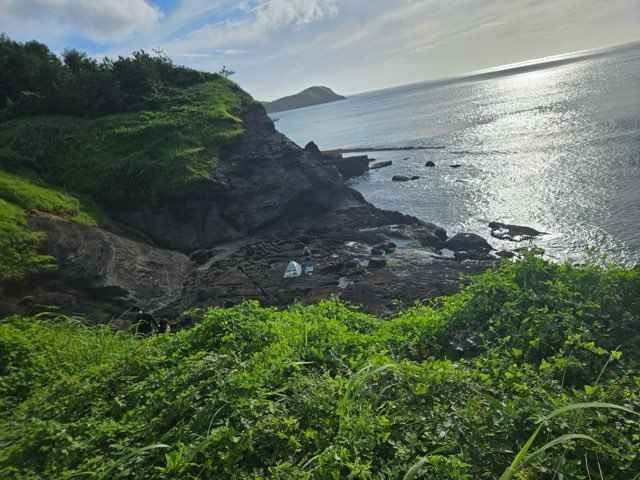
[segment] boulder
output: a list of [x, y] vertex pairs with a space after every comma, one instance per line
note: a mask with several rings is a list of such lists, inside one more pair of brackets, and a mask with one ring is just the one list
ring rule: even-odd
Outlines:
[[321, 152], [319, 148], [315, 142], [311, 141], [305, 146], [304, 150], [309, 153], [313, 155], [321, 155]]
[[543, 235], [548, 235], [548, 233], [538, 231], [535, 229], [529, 227], [502, 223], [498, 222], [491, 222], [489, 226], [491, 230], [491, 235], [497, 239], [518, 242], [534, 239]]
[[[399, 224], [389, 225], [369, 230], [369, 233], [382, 235], [387, 238], [414, 242], [425, 248], [441, 248], [447, 240], [447, 234], [446, 230], [434, 224], [422, 222], [414, 225], [404, 224]], [[396, 249], [397, 245], [393, 241], [389, 241], [375, 247], [388, 253]]]
[[369, 166], [370, 160], [368, 156], [364, 155], [360, 155], [361, 156], [344, 157], [339, 161], [335, 163], [335, 165], [342, 176], [345, 180], [361, 176], [369, 170]]
[[417, 180], [421, 178], [418, 176], [412, 176], [396, 175], [392, 177], [392, 181], [397, 182], [407, 182]]
[[370, 165], [370, 170], [380, 169], [383, 168], [391, 166], [394, 163], [391, 161], [379, 161], [381, 162], [376, 162]]
[[465, 252], [477, 254], [485, 254], [493, 250], [493, 247], [482, 237], [478, 235], [470, 233], [459, 233], [447, 241], [443, 247], [454, 252]]
[[[389, 254], [396, 250], [397, 246], [394, 242], [389, 241], [384, 243], [383, 243], [374, 247], [374, 250], [377, 250], [382, 252], [385, 254]], [[373, 250], [372, 253], [373, 255]]]
[[[29, 220], [32, 227], [47, 234], [43, 251], [55, 258], [58, 268], [53, 272], [41, 278], [34, 278], [28, 294], [33, 298], [35, 303], [56, 306], [66, 310], [84, 314], [93, 322], [105, 322], [118, 317], [125, 309], [135, 306], [155, 315], [159, 311], [164, 311], [181, 298], [184, 285], [193, 269], [192, 261], [184, 254], [158, 248], [148, 244], [128, 239], [99, 228], [75, 224], [58, 218], [46, 216], [35, 216]], [[63, 304], [67, 298], [73, 298], [73, 307]]]
[[432, 161], [427, 161], [425, 165], [425, 167], [429, 167], [431, 168], [436, 167], [436, 164]]

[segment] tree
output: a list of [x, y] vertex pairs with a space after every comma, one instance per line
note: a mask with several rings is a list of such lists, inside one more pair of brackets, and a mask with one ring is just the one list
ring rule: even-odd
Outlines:
[[236, 72], [232, 70], [228, 69], [226, 65], [223, 65], [221, 69], [219, 70], [218, 74], [226, 78], [228, 78], [234, 75], [235, 75]]

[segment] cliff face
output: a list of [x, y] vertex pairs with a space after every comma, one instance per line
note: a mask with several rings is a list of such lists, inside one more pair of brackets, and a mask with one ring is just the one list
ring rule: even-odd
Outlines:
[[[136, 306], [151, 312], [166, 310], [169, 305], [189, 307], [182, 299], [185, 287], [196, 266], [187, 255], [229, 242], [242, 242], [273, 224], [294, 222], [300, 217], [346, 207], [370, 207], [358, 193], [346, 187], [336, 169], [323, 165], [318, 157], [303, 150], [277, 131], [261, 106], [255, 104], [241, 114], [245, 133], [223, 151], [216, 168], [205, 182], [181, 195], [168, 195], [149, 205], [132, 205], [128, 208], [107, 208], [110, 218], [117, 220], [105, 228], [74, 223], [60, 216], [33, 212], [28, 223], [33, 229], [47, 233], [42, 252], [54, 258], [58, 268], [53, 272], [32, 275], [27, 281], [1, 285], [0, 314], [52, 306], [70, 312], [89, 314], [94, 321], [110, 321], [129, 307]], [[168, 314], [175, 315], [180, 311], [169, 310]]]
[[[93, 322], [108, 322], [127, 327], [121, 314], [134, 306], [163, 319], [189, 323], [181, 313], [195, 306], [232, 305], [251, 298], [264, 304], [282, 306], [295, 301], [312, 302], [335, 294], [377, 313], [391, 312], [403, 304], [452, 292], [459, 288], [461, 275], [477, 272], [494, 263], [486, 247], [475, 251], [474, 242], [457, 246], [455, 256], [439, 254], [448, 237], [444, 230], [400, 213], [379, 210], [366, 202], [362, 195], [346, 186], [335, 165], [329, 164], [318, 149], [299, 147], [277, 131], [262, 106], [252, 103], [236, 114], [244, 132], [220, 149], [208, 173], [200, 172], [198, 182], [179, 193], [168, 192], [147, 202], [103, 204], [110, 221], [81, 224], [64, 215], [30, 209], [29, 226], [47, 235], [42, 252], [51, 256], [58, 268], [34, 274], [21, 281], [0, 283], [0, 315], [55, 310], [84, 315]], [[314, 266], [313, 276], [284, 280], [283, 273], [291, 259]], [[302, 253], [310, 247], [312, 256]]]
[[158, 245], [186, 252], [210, 248], [217, 244], [243, 238], [284, 217], [291, 219], [302, 213], [301, 206], [313, 210], [321, 211], [337, 207], [343, 202], [359, 205], [367, 204], [357, 193], [345, 187], [336, 169], [325, 167], [317, 157], [303, 150], [277, 131], [261, 106], [255, 105], [241, 115], [245, 130], [244, 135], [222, 152], [219, 165], [206, 182], [184, 195], [163, 198], [161, 204], [110, 211], [114, 218], [145, 233]]

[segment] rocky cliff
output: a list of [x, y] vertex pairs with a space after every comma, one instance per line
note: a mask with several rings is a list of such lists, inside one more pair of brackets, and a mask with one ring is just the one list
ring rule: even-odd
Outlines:
[[[103, 209], [111, 220], [101, 225], [79, 224], [64, 216], [30, 209], [28, 226], [47, 235], [42, 251], [53, 258], [58, 268], [35, 273], [20, 281], [3, 282], [0, 287], [0, 314], [52, 310], [84, 315], [94, 321], [121, 324], [122, 313], [133, 306], [170, 321], [189, 322], [180, 314], [193, 306], [236, 304], [249, 298], [271, 305], [285, 305], [295, 301], [311, 302], [335, 294], [375, 312], [388, 312], [400, 305], [396, 301], [410, 303], [457, 290], [461, 274], [483, 270], [495, 260], [488, 255], [490, 247], [477, 249], [472, 241], [454, 245], [447, 251], [447, 234], [442, 229], [396, 212], [381, 211], [368, 203], [358, 192], [346, 186], [337, 166], [329, 163], [316, 148], [302, 149], [277, 131], [261, 105], [252, 102], [236, 113], [243, 132], [222, 147], [208, 174], [186, 190], [166, 192], [148, 202], [103, 202]], [[289, 280], [283, 278], [284, 270], [291, 259], [313, 267], [313, 274]]]

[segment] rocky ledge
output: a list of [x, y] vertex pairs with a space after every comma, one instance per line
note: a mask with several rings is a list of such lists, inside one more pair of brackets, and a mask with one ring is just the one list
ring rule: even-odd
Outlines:
[[[344, 183], [344, 175], [315, 146], [299, 147], [277, 132], [261, 106], [244, 113], [245, 135], [223, 154], [220, 164], [207, 183], [180, 196], [168, 197], [153, 206], [139, 206], [108, 212], [115, 220], [108, 230], [77, 225], [56, 217], [33, 216], [31, 225], [47, 233], [46, 252], [57, 259], [58, 270], [32, 278], [26, 283], [0, 286], [0, 314], [58, 310], [68, 313], [85, 315], [93, 321], [122, 325], [122, 313], [134, 306], [159, 318], [178, 319], [189, 308], [210, 305], [229, 306], [251, 298], [268, 305], [283, 306], [296, 301], [311, 302], [334, 295], [378, 314], [392, 313], [400, 306], [455, 292], [470, 274], [480, 272], [497, 262], [490, 245], [482, 238], [469, 234], [450, 236], [443, 229], [403, 214], [377, 209]], [[313, 266], [313, 274], [285, 280], [284, 271], [291, 260], [305, 264], [306, 270]]]

